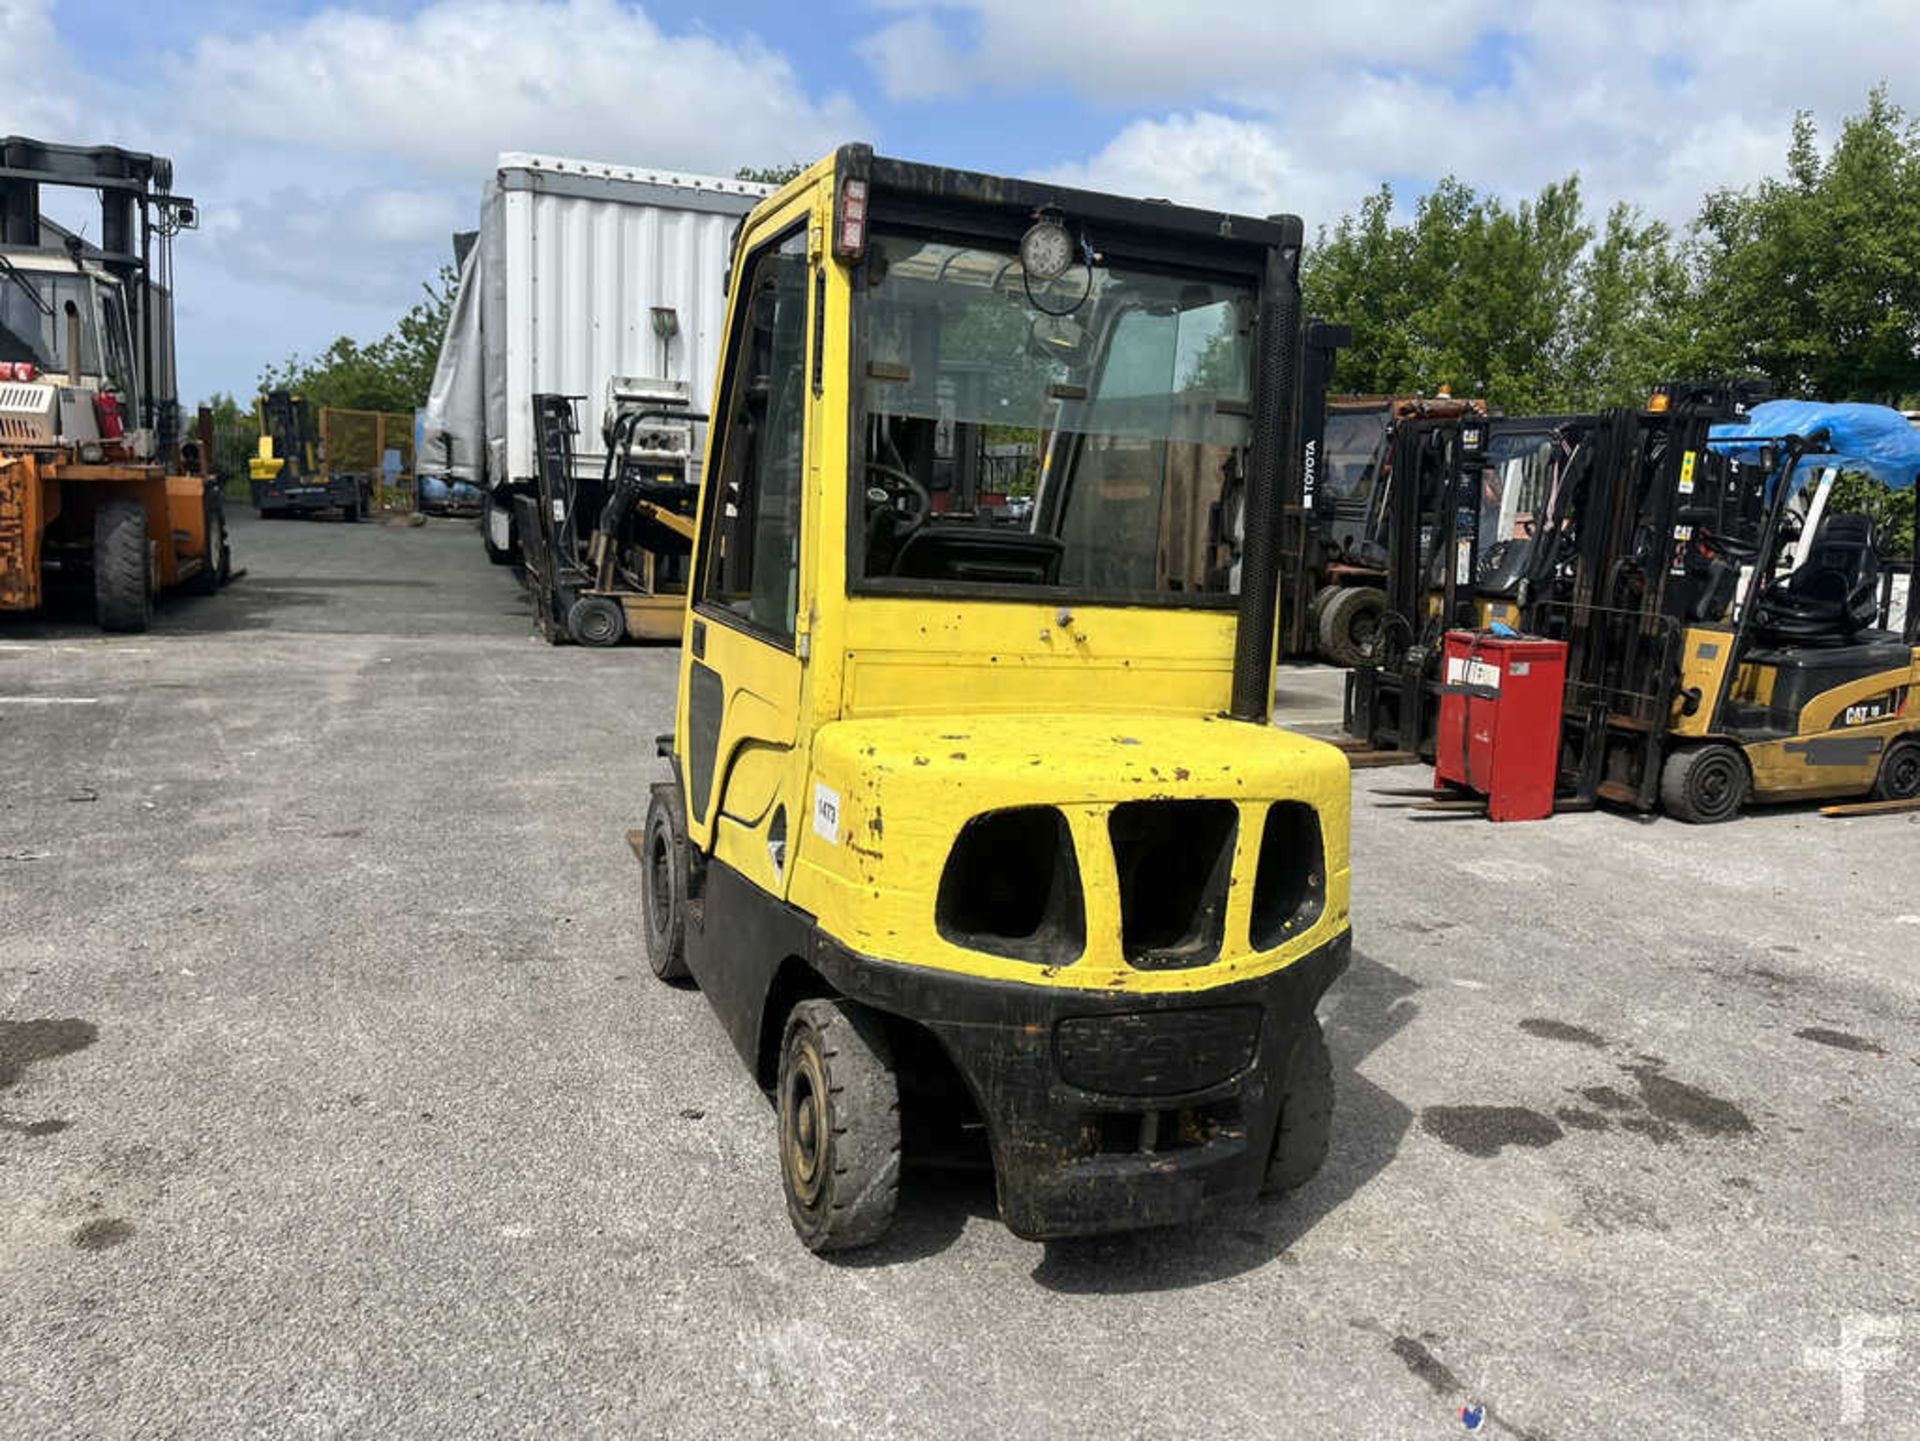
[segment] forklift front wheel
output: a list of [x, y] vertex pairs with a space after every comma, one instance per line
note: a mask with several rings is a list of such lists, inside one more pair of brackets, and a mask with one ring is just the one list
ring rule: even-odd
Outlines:
[[569, 607], [566, 619], [568, 633], [577, 644], [595, 647], [610, 647], [618, 644], [625, 634], [625, 620], [623, 611], [617, 602], [607, 596], [581, 596]]
[[648, 959], [655, 976], [664, 981], [679, 982], [690, 978], [685, 956], [685, 939], [688, 892], [685, 847], [685, 828], [680, 816], [677, 794], [668, 787], [656, 787], [651, 796], [645, 830], [643, 909], [645, 916]]
[[1920, 798], [1920, 737], [1908, 736], [1896, 740], [1884, 753], [1872, 792], [1872, 799], [1884, 801], [1902, 801]]
[[1737, 747], [1720, 741], [1676, 750], [1667, 756], [1661, 771], [1660, 796], [1663, 809], [1673, 817], [1689, 824], [1713, 824], [1729, 820], [1738, 814], [1748, 799], [1751, 781], [1745, 758]]
[[1309, 1017], [1307, 1023], [1293, 1034], [1284, 1068], [1280, 1119], [1261, 1194], [1273, 1197], [1297, 1189], [1318, 1172], [1328, 1152], [1333, 1104], [1333, 1083], [1330, 1055], [1317, 1017]]
[[885, 1030], [877, 1015], [851, 1002], [815, 998], [797, 1003], [788, 1019], [781, 1054], [777, 1093], [780, 1160], [790, 1220], [803, 1243], [815, 1253], [844, 1250], [876, 1242], [890, 1225], [897, 1201], [901, 1146], [898, 1087]]
[[101, 504], [95, 516], [93, 557], [97, 622], [105, 632], [144, 633], [150, 626], [152, 611], [152, 560], [145, 507], [139, 501], [115, 500]]

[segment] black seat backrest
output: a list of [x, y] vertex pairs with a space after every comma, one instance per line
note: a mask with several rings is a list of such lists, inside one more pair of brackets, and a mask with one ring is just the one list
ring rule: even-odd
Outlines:
[[891, 566], [892, 575], [921, 579], [1021, 585], [1058, 585], [1065, 545], [1059, 538], [999, 526], [971, 526], [930, 523], [910, 533]]
[[1795, 572], [1768, 585], [1754, 617], [1763, 641], [1793, 644], [1842, 644], [1873, 623], [1877, 609], [1875, 586], [1880, 564], [1871, 518], [1857, 513], [1829, 516], [1812, 539], [1806, 559]]

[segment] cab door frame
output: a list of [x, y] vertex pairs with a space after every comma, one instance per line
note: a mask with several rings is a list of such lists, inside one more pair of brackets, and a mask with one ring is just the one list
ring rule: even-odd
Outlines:
[[[775, 895], [784, 895], [791, 868], [786, 862], [804, 733], [806, 638], [813, 586], [804, 558], [819, 518], [814, 512], [812, 479], [819, 443], [818, 391], [807, 378], [823, 324], [823, 225], [816, 212], [823, 187], [817, 182], [744, 230], [736, 246], [720, 373], [717, 377], [697, 525], [697, 552], [690, 582], [677, 705], [675, 751], [690, 843], [700, 853], [716, 857]], [[790, 533], [792, 576], [785, 627], [770, 627], [708, 595], [722, 530], [730, 519], [745, 458], [733, 448], [750, 442], [738, 432], [756, 350], [750, 334], [763, 263], [782, 252], [799, 263], [804, 324], [792, 350], [793, 372], [769, 377], [774, 386], [785, 384], [799, 405], [800, 453], [789, 479], [788, 502], [798, 510]], [[758, 484], [759, 470], [744, 480]]]

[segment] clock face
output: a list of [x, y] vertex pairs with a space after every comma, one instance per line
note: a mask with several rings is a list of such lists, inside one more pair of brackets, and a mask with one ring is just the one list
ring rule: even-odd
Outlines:
[[1065, 273], [1072, 264], [1072, 242], [1065, 228], [1055, 223], [1043, 222], [1031, 227], [1021, 242], [1022, 263], [1029, 277], [1042, 281], [1050, 281]]

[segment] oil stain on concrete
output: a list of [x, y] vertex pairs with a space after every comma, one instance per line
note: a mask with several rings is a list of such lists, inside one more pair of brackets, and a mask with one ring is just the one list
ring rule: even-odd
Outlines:
[[1604, 1037], [1588, 1028], [1549, 1018], [1530, 1017], [1520, 1020], [1519, 1027], [1525, 1032], [1536, 1037], [1602, 1049], [1607, 1043]]
[[71, 1244], [78, 1249], [97, 1252], [113, 1248], [131, 1239], [135, 1229], [131, 1223], [119, 1218], [100, 1218], [86, 1223], [77, 1228], [70, 1237]]
[[1621, 1068], [1638, 1082], [1641, 1101], [1651, 1116], [1703, 1136], [1718, 1138], [1752, 1134], [1755, 1128], [1748, 1116], [1731, 1102], [1698, 1088], [1675, 1080], [1654, 1065], [1635, 1065]]
[[1887, 1052], [1876, 1043], [1861, 1037], [1837, 1030], [1819, 1027], [1809, 1027], [1795, 1031], [1794, 1035], [1798, 1038], [1833, 1048], [1879, 1056], [1884, 1056]]
[[1421, 1129], [1464, 1153], [1483, 1158], [1494, 1157], [1505, 1146], [1541, 1148], [1561, 1139], [1565, 1135], [1560, 1125], [1551, 1117], [1522, 1106], [1430, 1106], [1421, 1113]]
[[10, 1087], [18, 1082], [27, 1066], [83, 1049], [97, 1040], [97, 1027], [84, 1020], [68, 1018], [18, 1021], [0, 1021], [0, 1090]]

